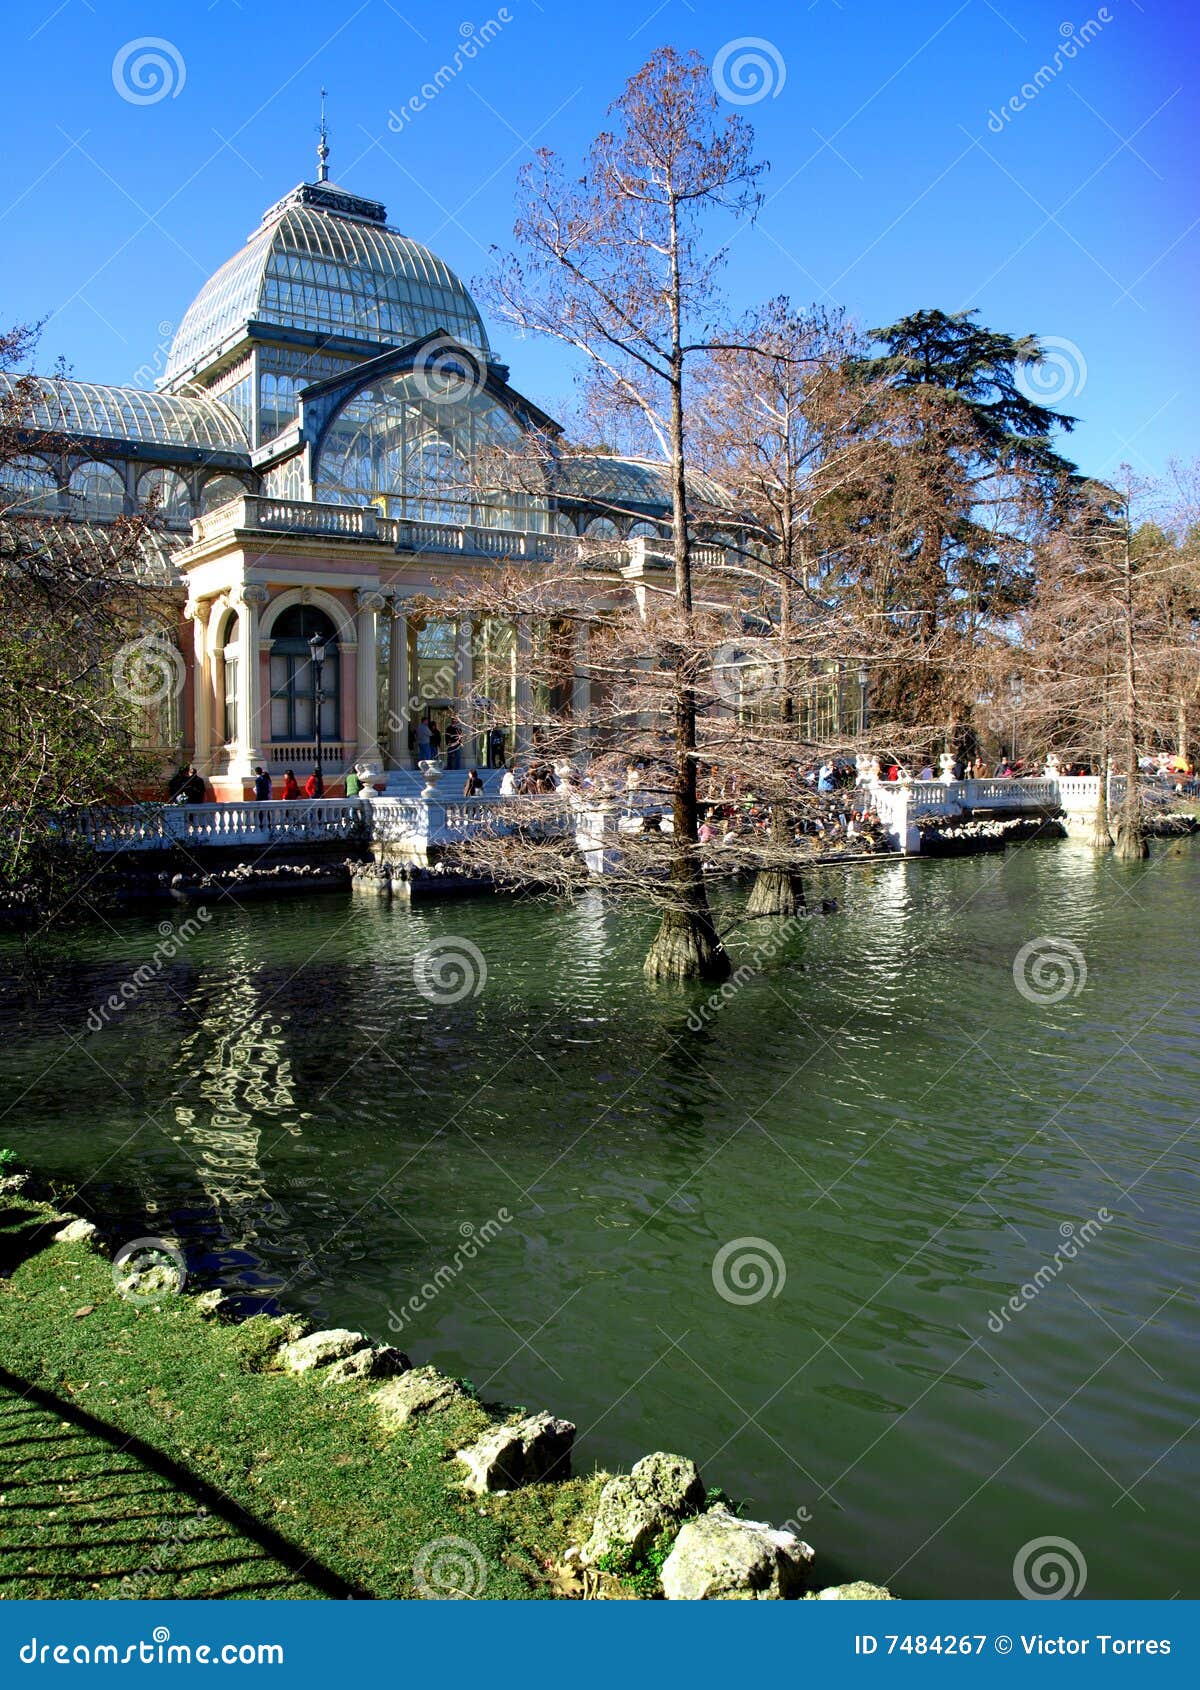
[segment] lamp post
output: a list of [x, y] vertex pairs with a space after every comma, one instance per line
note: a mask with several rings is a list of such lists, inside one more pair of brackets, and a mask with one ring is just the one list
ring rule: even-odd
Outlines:
[[322, 677], [326, 651], [325, 644], [320, 635], [313, 635], [308, 642], [310, 651], [313, 676], [314, 717], [315, 733], [315, 759], [318, 772], [323, 782], [322, 735], [322, 706], [324, 698], [322, 687]]

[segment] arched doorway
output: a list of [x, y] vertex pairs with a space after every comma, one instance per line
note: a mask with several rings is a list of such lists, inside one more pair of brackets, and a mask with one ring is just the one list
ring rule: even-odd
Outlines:
[[310, 747], [316, 740], [316, 688], [309, 641], [316, 635], [324, 642], [325, 656], [321, 679], [321, 736], [326, 746], [341, 740], [341, 669], [337, 630], [330, 616], [315, 607], [299, 604], [283, 610], [274, 623], [270, 651], [270, 736], [273, 744]]

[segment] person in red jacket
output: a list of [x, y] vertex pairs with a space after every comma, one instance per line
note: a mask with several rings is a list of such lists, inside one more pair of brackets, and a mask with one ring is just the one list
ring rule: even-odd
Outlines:
[[297, 799], [300, 795], [300, 789], [292, 770], [288, 769], [285, 774], [282, 785], [281, 797], [286, 800]]
[[313, 770], [306, 782], [303, 790], [306, 797], [313, 799], [318, 799], [322, 797], [324, 792], [323, 777], [319, 767], [314, 766]]

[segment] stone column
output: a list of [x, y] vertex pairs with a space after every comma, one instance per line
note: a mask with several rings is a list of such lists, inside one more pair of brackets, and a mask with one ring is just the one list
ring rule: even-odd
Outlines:
[[377, 652], [376, 645], [376, 615], [386, 604], [384, 596], [377, 591], [363, 590], [356, 594], [357, 625], [356, 732], [355, 763], [366, 767], [373, 776], [382, 772], [379, 748]]
[[193, 760], [201, 774], [207, 774], [212, 752], [212, 679], [207, 647], [208, 637], [208, 606], [200, 601], [190, 601], [185, 608], [185, 615], [193, 624]]
[[473, 625], [468, 619], [461, 619], [455, 625], [455, 691], [461, 727], [462, 739], [459, 761], [462, 768], [472, 767], [477, 759], [474, 739], [474, 712]]
[[414, 766], [409, 746], [410, 694], [409, 621], [402, 598], [394, 597], [390, 601], [391, 612], [388, 679], [388, 729], [387, 738], [388, 760], [391, 767], [408, 768]]
[[514, 646], [516, 715], [517, 719], [514, 749], [517, 755], [528, 755], [531, 744], [530, 721], [532, 710], [531, 668], [532, 664], [532, 629], [529, 617], [521, 617], [516, 620]]
[[577, 757], [586, 756], [591, 738], [590, 714], [591, 702], [591, 679], [588, 665], [589, 623], [580, 620], [574, 625], [573, 640], [573, 667], [571, 708], [573, 721], [572, 734], [572, 753]]
[[261, 728], [260, 630], [261, 609], [269, 597], [267, 587], [254, 584], [244, 584], [238, 597], [237, 650], [238, 682], [237, 713], [237, 743], [229, 774], [247, 779], [252, 778], [255, 764], [262, 759], [259, 744]]

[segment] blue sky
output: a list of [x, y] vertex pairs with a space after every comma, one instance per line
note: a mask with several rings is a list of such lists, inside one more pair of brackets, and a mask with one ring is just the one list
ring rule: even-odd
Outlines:
[[[0, 194], [4, 320], [47, 318], [40, 364], [62, 353], [80, 378], [148, 385], [186, 305], [208, 275], [243, 242], [264, 207], [314, 171], [319, 86], [329, 87], [333, 180], [386, 201], [391, 220], [471, 280], [487, 268], [489, 247], [510, 244], [516, 171], [535, 145], [579, 157], [625, 79], [664, 41], [715, 57], [747, 37], [766, 45], [727, 53], [732, 78], [747, 50], [767, 68], [762, 97], [739, 105], [771, 166], [761, 218], [734, 241], [724, 284], [740, 307], [777, 293], [842, 305], [868, 326], [922, 306], [977, 307], [990, 327], [1053, 338], [1053, 395], [1082, 419], [1071, 450], [1088, 471], [1105, 475], [1126, 458], [1143, 474], [1200, 451], [1200, 319], [1195, 309], [1200, 227], [1195, 83], [1200, 23], [1190, 0], [754, 0], [732, 7], [701, 0], [612, 0], [582, 7], [567, 0], [473, 0], [454, 10], [402, 0], [151, 0], [38, 0], [9, 11], [5, 117], [9, 157]], [[559, 349], [495, 333], [515, 385], [556, 413], [571, 393], [571, 371]], [[147, 37], [164, 41], [169, 91], [139, 103], [129, 99], [138, 51], [122, 51]], [[494, 19], [499, 29], [422, 110], [400, 115], [464, 38]]]

